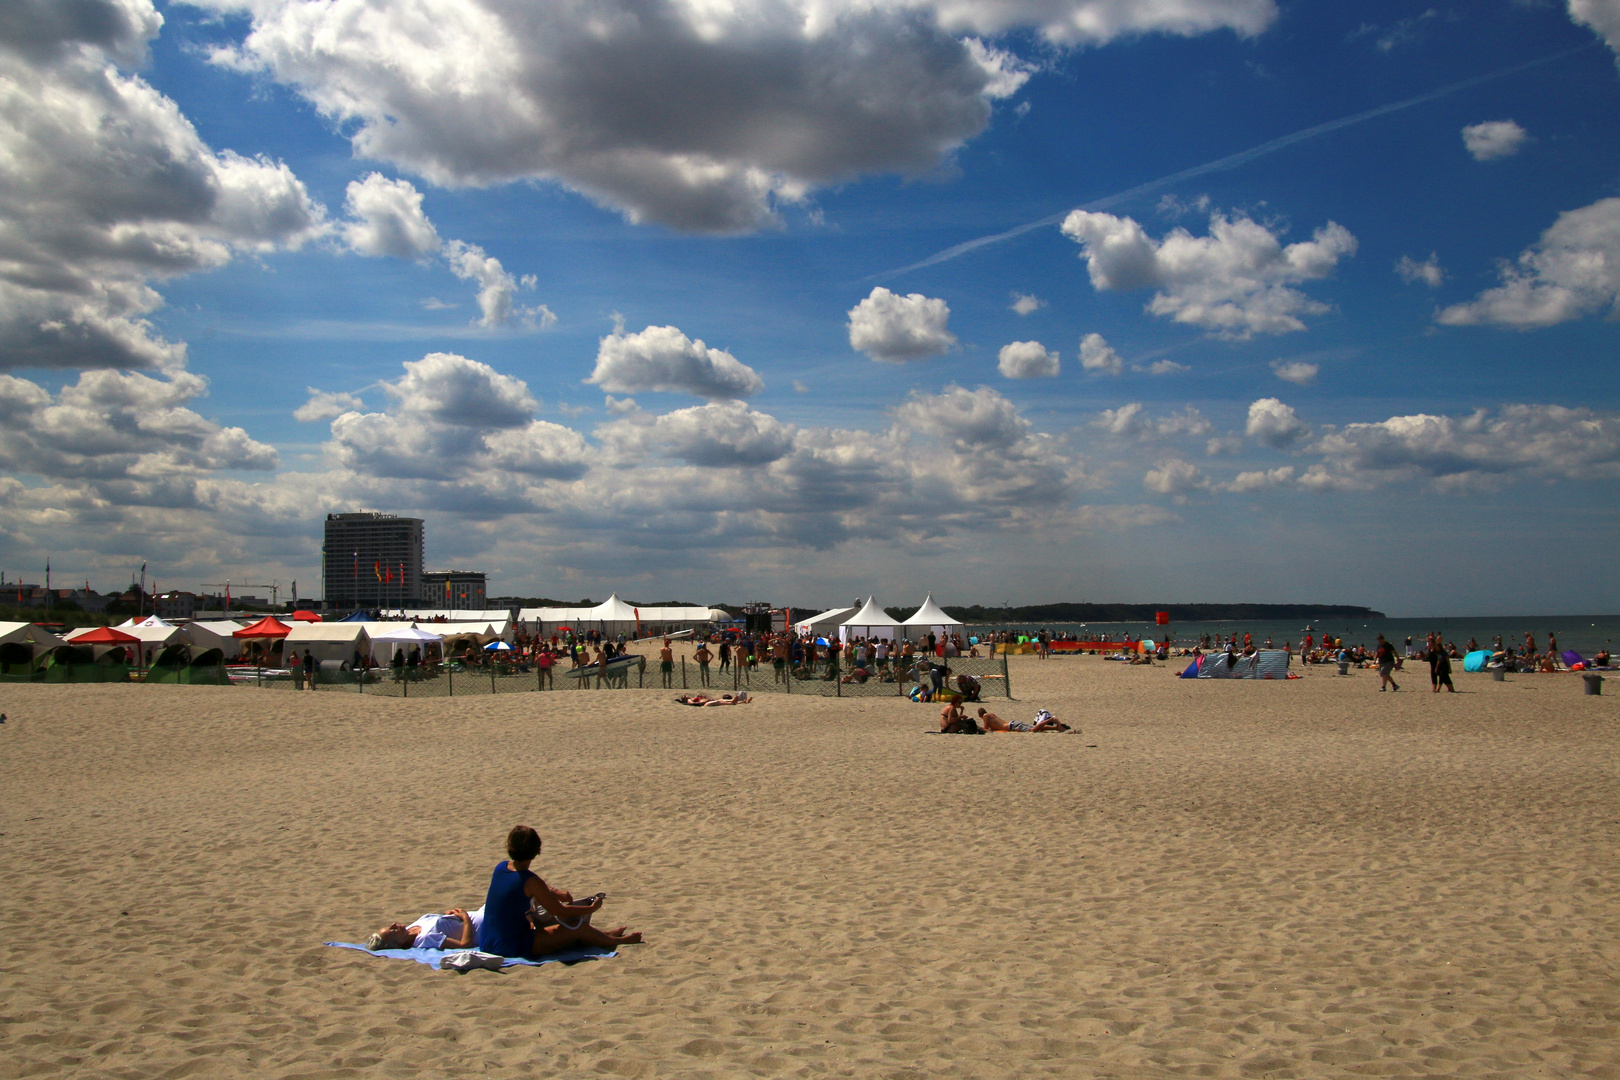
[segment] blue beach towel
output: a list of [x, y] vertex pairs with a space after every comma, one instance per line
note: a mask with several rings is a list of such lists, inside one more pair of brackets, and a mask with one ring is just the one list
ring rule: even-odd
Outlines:
[[[329, 941], [322, 944], [329, 946], [360, 951], [368, 955], [388, 959], [405, 959], [437, 969], [441, 968], [441, 961], [456, 951], [424, 948], [370, 950], [363, 944]], [[580, 945], [535, 959], [503, 957], [503, 968], [516, 965], [535, 966], [553, 962], [571, 963], [586, 960], [615, 957], [617, 950], [605, 950], [595, 946]]]

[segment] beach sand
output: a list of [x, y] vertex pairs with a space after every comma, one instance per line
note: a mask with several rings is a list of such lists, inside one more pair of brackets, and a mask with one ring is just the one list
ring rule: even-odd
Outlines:
[[[1465, 694], [1432, 696], [1417, 671], [1383, 695], [1372, 672], [1277, 683], [1181, 682], [1166, 667], [1015, 657], [1008, 715], [1026, 719], [1043, 706], [1084, 729], [1080, 735], [937, 736], [935, 708], [902, 700], [768, 696], [734, 709], [681, 709], [666, 691], [573, 692], [405, 701], [343, 693], [134, 686], [0, 686], [0, 861], [0, 1076], [694, 1076], [1025, 1077], [1620, 1076], [1619, 682], [1588, 698], [1574, 676], [1456, 677]], [[597, 962], [456, 974], [321, 946], [450, 905], [477, 906], [512, 823], [543, 832], [542, 875], [579, 893], [608, 892], [599, 925], [641, 928], [650, 942]]]

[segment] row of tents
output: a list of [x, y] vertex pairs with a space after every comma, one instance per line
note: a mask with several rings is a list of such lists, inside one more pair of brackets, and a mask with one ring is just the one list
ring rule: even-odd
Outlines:
[[148, 682], [224, 682], [226, 658], [240, 655], [270, 666], [283, 666], [283, 660], [308, 651], [318, 663], [342, 665], [356, 656], [386, 666], [396, 653], [416, 648], [442, 656], [450, 649], [482, 648], [502, 640], [511, 627], [504, 611], [498, 622], [486, 619], [448, 624], [436, 623], [431, 631], [405, 621], [288, 621], [267, 617], [252, 623], [231, 620], [171, 623], [154, 616], [110, 627], [83, 628], [61, 637], [33, 623], [0, 622], [0, 678], [54, 681], [125, 681], [131, 668], [146, 668]]
[[836, 634], [843, 641], [858, 638], [894, 640], [898, 637], [924, 636], [931, 631], [939, 636], [961, 631], [965, 624], [944, 613], [929, 594], [915, 612], [902, 621], [889, 616], [871, 595], [861, 606], [830, 609], [805, 620], [793, 622], [795, 632], [829, 636]]

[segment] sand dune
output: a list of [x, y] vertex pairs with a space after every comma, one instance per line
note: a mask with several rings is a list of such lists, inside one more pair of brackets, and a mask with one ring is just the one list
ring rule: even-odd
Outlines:
[[[951, 737], [924, 734], [934, 710], [901, 700], [770, 696], [738, 709], [683, 710], [663, 691], [573, 692], [427, 700], [229, 688], [8, 686], [0, 690], [0, 853], [7, 941], [0, 945], [0, 1076], [440, 1076], [444, 1075], [1002, 1077], [1620, 1076], [1620, 931], [1615, 884], [1620, 698], [1583, 696], [1573, 677], [1459, 678], [1464, 695], [1377, 694], [1374, 674], [1274, 684], [1179, 682], [1165, 667], [1015, 657], [1013, 716], [1044, 706], [1083, 728], [1082, 735]], [[458, 975], [321, 947], [322, 939], [359, 940], [380, 922], [479, 901], [508, 826], [521, 820], [546, 836], [541, 874], [578, 891], [608, 891], [601, 923], [644, 929], [650, 943], [601, 962]]]

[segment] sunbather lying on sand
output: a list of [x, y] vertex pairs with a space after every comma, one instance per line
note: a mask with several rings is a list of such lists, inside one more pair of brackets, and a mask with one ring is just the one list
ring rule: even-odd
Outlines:
[[684, 695], [675, 699], [678, 703], [691, 706], [706, 707], [724, 706], [745, 704], [751, 702], [751, 696], [745, 691], [734, 694], [728, 693], [723, 694], [718, 697], [710, 697], [700, 693]]
[[1005, 721], [995, 714], [980, 707], [977, 714], [986, 731], [993, 732], [1019, 732], [1026, 733], [1049, 732], [1067, 732], [1072, 729], [1045, 710], [1040, 710], [1034, 722], [1014, 721]]
[[408, 925], [395, 922], [380, 928], [367, 940], [367, 948], [372, 950], [421, 948], [438, 949], [467, 949], [475, 947], [478, 931], [482, 923], [484, 910], [482, 906], [472, 912], [459, 908], [452, 908], [445, 914], [428, 913]]

